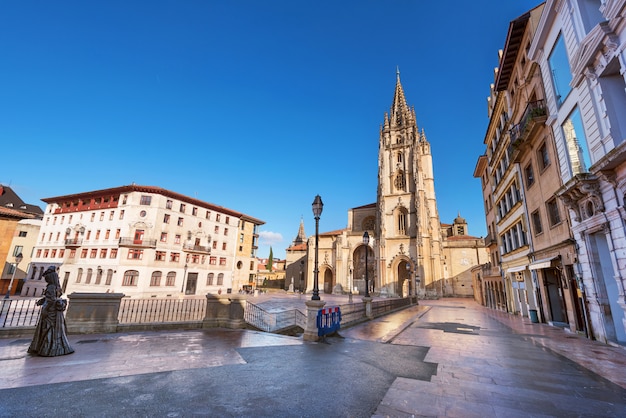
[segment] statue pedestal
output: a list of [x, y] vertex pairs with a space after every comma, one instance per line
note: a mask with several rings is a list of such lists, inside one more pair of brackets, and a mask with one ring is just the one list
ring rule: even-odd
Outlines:
[[318, 311], [325, 306], [326, 302], [321, 300], [310, 300], [305, 303], [307, 307], [307, 314], [306, 325], [303, 337], [304, 341], [318, 341], [319, 339], [317, 325], [316, 320]]

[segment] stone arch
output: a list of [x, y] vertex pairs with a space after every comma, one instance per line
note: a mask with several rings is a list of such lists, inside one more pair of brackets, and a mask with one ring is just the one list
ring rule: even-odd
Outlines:
[[375, 255], [373, 250], [371, 247], [361, 243], [355, 247], [352, 256], [352, 269], [353, 273], [352, 278], [352, 286], [356, 287], [360, 295], [361, 294], [365, 294], [365, 271], [366, 266], [365, 261], [365, 252], [367, 249], [368, 283], [371, 290], [376, 288], [375, 283], [375, 275], [376, 269]]
[[319, 278], [318, 276], [320, 291], [327, 294], [331, 294], [336, 281], [334, 271], [332, 267], [328, 264], [324, 264], [320, 267]]
[[[400, 255], [393, 258], [391, 265], [391, 271], [392, 275], [387, 284], [387, 292], [394, 296], [402, 296], [407, 297], [414, 291], [413, 287], [415, 283], [411, 283], [411, 277], [414, 277], [415, 273], [414, 269], [415, 267], [407, 255]], [[411, 272], [407, 271], [407, 265], [411, 266]], [[405, 282], [407, 287], [404, 290]]]

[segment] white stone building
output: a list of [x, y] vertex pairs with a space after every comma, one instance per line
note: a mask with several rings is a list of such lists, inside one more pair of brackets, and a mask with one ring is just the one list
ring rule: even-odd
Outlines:
[[24, 287], [28, 295], [40, 294], [45, 285], [39, 277], [48, 266], [58, 266], [61, 284], [65, 292], [122, 293], [131, 297], [172, 297], [228, 292], [254, 277], [258, 229], [264, 222], [235, 211], [160, 188], [132, 185], [43, 199], [47, 204], [37, 244], [34, 250], [31, 271]]
[[625, 200], [626, 189], [626, 2], [622, 0], [547, 0], [534, 39], [528, 50], [528, 57], [539, 64], [545, 89], [548, 114], [546, 125], [550, 126], [554, 136], [563, 186], [557, 193], [569, 210], [572, 218], [572, 229], [578, 252], [575, 262], [575, 272], [586, 308], [592, 336], [605, 342], [626, 343], [626, 222]]

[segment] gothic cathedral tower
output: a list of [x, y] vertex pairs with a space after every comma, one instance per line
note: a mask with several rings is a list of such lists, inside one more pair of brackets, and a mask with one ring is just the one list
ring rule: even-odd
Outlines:
[[380, 129], [379, 147], [377, 207], [375, 236], [378, 240], [377, 251], [377, 281], [381, 287], [386, 287], [393, 293], [402, 294], [419, 292], [443, 277], [443, 259], [441, 227], [436, 202], [431, 149], [423, 130], [419, 131], [416, 121], [415, 110], [408, 107], [400, 80], [400, 75], [398, 71], [393, 102], [389, 114], [385, 113], [384, 122]]

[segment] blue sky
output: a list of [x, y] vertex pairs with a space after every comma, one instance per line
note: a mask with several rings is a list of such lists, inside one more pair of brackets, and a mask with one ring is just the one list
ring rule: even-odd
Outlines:
[[292, 0], [166, 1], [0, 1], [0, 140], [4, 143], [0, 183], [12, 186], [24, 201], [46, 207], [39, 199], [136, 183], [162, 187], [263, 219], [259, 256], [267, 258], [271, 244], [274, 256], [283, 258], [303, 218], [307, 235], [315, 233], [311, 204], [318, 193], [325, 204], [320, 221], [320, 232], [346, 228], [348, 208], [376, 202], [378, 131], [392, 100], [398, 66], [408, 104], [415, 107], [419, 129], [424, 129], [432, 149], [440, 221], [450, 223], [459, 213], [468, 220], [470, 235], [484, 236], [486, 232], [480, 182], [472, 176], [478, 156], [484, 152], [483, 140], [488, 121], [486, 100], [510, 21], [541, 2], [489, 0], [438, 2], [407, 0], [296, 1]]

